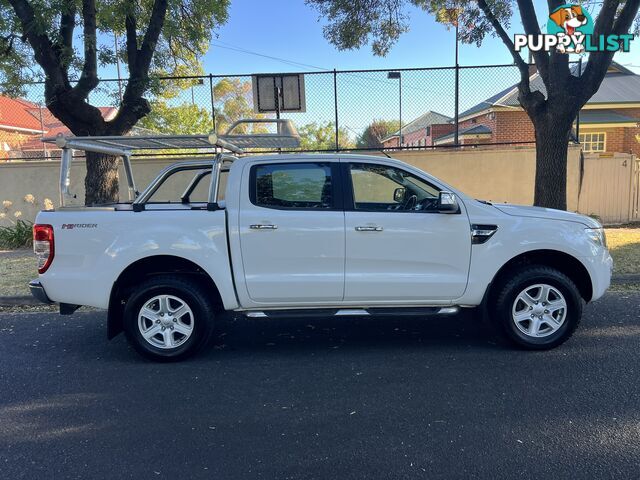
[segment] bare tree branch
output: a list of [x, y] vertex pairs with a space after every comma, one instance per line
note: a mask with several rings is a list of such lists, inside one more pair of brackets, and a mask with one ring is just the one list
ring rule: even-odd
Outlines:
[[[520, 13], [521, 20], [526, 34], [531, 35], [540, 35], [541, 33], [532, 0], [517, 0], [517, 2]], [[548, 80], [549, 55], [544, 51], [540, 50], [531, 52], [539, 72], [545, 82]]]
[[[595, 25], [594, 33], [594, 37], [605, 34], [610, 33], [618, 35], [628, 33], [631, 27], [640, 7], [640, 0], [627, 0], [616, 20], [615, 15], [620, 4], [619, 0], [605, 0]], [[582, 94], [580, 98], [581, 106], [598, 90], [606, 72], [616, 52], [602, 51], [591, 53], [584, 73], [580, 79], [580, 90]]]
[[34, 52], [35, 59], [42, 68], [50, 81], [64, 88], [70, 87], [66, 71], [63, 70], [58, 60], [58, 56], [53, 44], [47, 35], [39, 32], [34, 10], [30, 3], [26, 0], [8, 0], [21, 23], [24, 39], [29, 42]]
[[486, 0], [477, 0], [478, 5], [493, 27], [496, 32], [508, 49], [513, 59], [521, 74], [521, 80], [526, 83], [528, 89], [529, 79], [529, 72], [527, 64], [516, 50], [513, 42], [500, 23], [495, 16], [486, 2]]
[[82, 13], [84, 26], [83, 33], [84, 55], [84, 63], [80, 78], [74, 90], [81, 98], [86, 99], [90, 91], [94, 89], [99, 83], [97, 75], [97, 46], [96, 7], [95, 0], [83, 0]]
[[135, 4], [132, 2], [127, 2], [125, 20], [126, 40], [127, 62], [130, 72], [135, 64], [138, 50], [137, 43], [137, 24], [135, 14]]
[[[148, 74], [153, 54], [156, 48], [164, 22], [168, 5], [168, 0], [155, 0], [151, 13], [149, 24], [144, 36], [140, 49], [136, 49], [135, 61], [129, 60], [129, 80], [124, 92], [122, 104], [115, 118], [109, 122], [109, 128], [116, 132], [122, 130], [124, 125], [132, 125], [150, 111], [149, 102], [142, 97], [149, 84]], [[127, 25], [127, 48], [128, 52], [133, 49], [131, 44], [132, 28], [130, 21]]]
[[74, 1], [67, 1], [64, 6], [65, 10], [64, 9], [61, 15], [60, 26], [59, 31], [60, 37], [61, 55], [67, 54], [69, 58], [71, 57], [70, 52], [72, 48], [73, 34], [75, 27], [76, 7]]

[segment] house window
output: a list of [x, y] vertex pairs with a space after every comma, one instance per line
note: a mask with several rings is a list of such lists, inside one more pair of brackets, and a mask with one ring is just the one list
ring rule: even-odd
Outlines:
[[582, 145], [584, 152], [604, 152], [606, 149], [606, 133], [602, 132], [590, 132], [579, 134], [579, 140]]
[[426, 137], [431, 136], [431, 126], [427, 126], [426, 129]]

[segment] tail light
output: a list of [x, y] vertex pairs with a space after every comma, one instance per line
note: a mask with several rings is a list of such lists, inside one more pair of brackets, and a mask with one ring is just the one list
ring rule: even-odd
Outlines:
[[33, 248], [38, 261], [38, 273], [41, 274], [45, 273], [51, 264], [54, 258], [55, 249], [54, 246], [54, 233], [52, 225], [37, 224], [33, 226]]

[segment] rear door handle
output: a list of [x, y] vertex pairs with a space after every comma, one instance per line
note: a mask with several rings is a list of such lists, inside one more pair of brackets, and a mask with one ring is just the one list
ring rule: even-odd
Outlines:
[[379, 232], [383, 231], [383, 227], [379, 226], [356, 226], [355, 229], [357, 231], [366, 231]]
[[250, 229], [261, 230], [274, 230], [278, 228], [277, 225], [271, 224], [253, 224], [249, 226]]

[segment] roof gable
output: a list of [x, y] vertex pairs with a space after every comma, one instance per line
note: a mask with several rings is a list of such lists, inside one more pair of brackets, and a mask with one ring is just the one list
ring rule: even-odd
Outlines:
[[[405, 135], [425, 128], [435, 124], [449, 123], [452, 119], [451, 117], [432, 111], [428, 111], [417, 118], [408, 123], [402, 127], [402, 134]], [[399, 136], [400, 129], [389, 136], [388, 138]]]
[[[586, 104], [593, 104], [640, 103], [640, 76], [635, 73], [613, 61], [598, 90]], [[460, 118], [471, 116], [489, 108], [498, 106], [521, 107], [518, 98], [518, 83], [493, 96], [459, 114]], [[546, 97], [546, 88], [540, 74], [536, 73], [530, 77], [531, 91], [541, 91]], [[578, 65], [574, 65], [572, 69], [575, 74]]]

